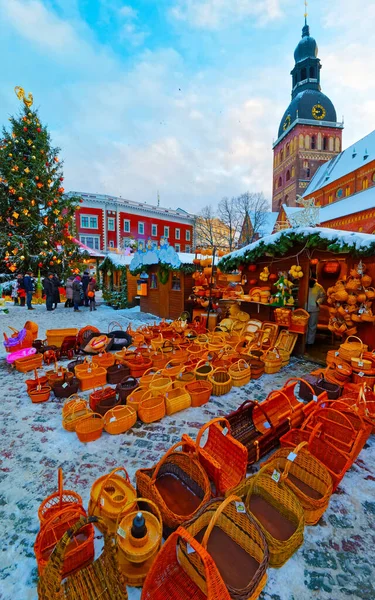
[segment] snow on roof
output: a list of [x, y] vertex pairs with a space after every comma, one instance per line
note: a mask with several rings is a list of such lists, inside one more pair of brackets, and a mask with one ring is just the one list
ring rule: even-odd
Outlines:
[[[107, 252], [106, 256], [113, 264], [115, 267], [129, 266], [135, 254], [126, 255], [123, 253]], [[180, 260], [182, 264], [193, 264], [193, 260], [195, 257], [195, 255], [191, 253], [177, 253]]]
[[375, 130], [366, 136], [352, 145], [332, 159], [324, 164], [317, 170], [303, 196], [309, 195], [324, 187], [367, 164], [375, 159]]
[[300, 227], [302, 228], [287, 229], [279, 231], [273, 234], [260, 239], [248, 245], [225, 256], [219, 263], [219, 267], [225, 268], [228, 261], [245, 259], [247, 261], [251, 260], [252, 253], [257, 250], [264, 254], [267, 252], [267, 245], [276, 245], [282, 236], [297, 235], [307, 238], [318, 235], [322, 242], [322, 246], [326, 242], [340, 245], [343, 249], [350, 247], [363, 254], [370, 250], [370, 246], [375, 245], [375, 235], [333, 229], [320, 227]]
[[366, 190], [361, 191], [351, 196], [320, 208], [320, 222], [323, 223], [362, 211], [375, 208], [375, 187], [371, 187]]
[[[263, 222], [260, 226], [258, 232], [261, 237], [271, 234], [273, 230], [279, 213], [277, 212], [265, 212]], [[254, 211], [250, 211], [250, 219], [253, 224], [254, 222]]]

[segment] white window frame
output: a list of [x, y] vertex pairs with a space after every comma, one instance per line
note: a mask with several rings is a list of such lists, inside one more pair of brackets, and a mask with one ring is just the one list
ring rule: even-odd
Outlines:
[[[151, 227], [151, 236], [153, 237], [157, 237], [157, 231], [158, 227], [157, 224], [152, 224]], [[155, 230], [155, 234], [154, 232]]]
[[[94, 250], [100, 250], [100, 235], [90, 234], [80, 234], [79, 238], [81, 243], [90, 248]], [[92, 237], [93, 241], [93, 248], [87, 244], [87, 239]]]
[[168, 239], [170, 234], [170, 227], [168, 226], [164, 226], [164, 237]]
[[[82, 214], [80, 216], [80, 227], [86, 229], [92, 229], [97, 230], [98, 228], [98, 215]], [[86, 226], [82, 224], [82, 220], [83, 218], [88, 219], [88, 225]], [[96, 225], [94, 227], [91, 223], [92, 220], [95, 220]]]
[[[130, 226], [131, 228], [130, 220], [125, 218], [123, 227], [124, 233], [130, 233]], [[128, 224], [128, 229], [126, 229], [126, 224]]]
[[175, 251], [177, 252], [181, 252], [181, 246], [178, 242], [176, 245], [175, 243]]
[[176, 240], [180, 240], [180, 228], [175, 228], [175, 238]]
[[189, 245], [185, 245], [185, 252], [187, 253], [191, 253], [191, 246]]
[[191, 241], [191, 233], [189, 229], [188, 230], [187, 228], [185, 237], [186, 241]]
[[[107, 226], [108, 231], [115, 231], [116, 228], [115, 217], [108, 217], [108, 221]], [[113, 224], [113, 227], [110, 227], [110, 223]]]
[[[138, 234], [140, 235], [144, 235], [145, 233], [145, 223], [140, 221], [138, 223]], [[140, 231], [140, 226], [142, 229], [142, 231]]]

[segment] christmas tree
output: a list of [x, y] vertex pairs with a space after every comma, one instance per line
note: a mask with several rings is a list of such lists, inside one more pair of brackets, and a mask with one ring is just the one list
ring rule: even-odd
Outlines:
[[52, 147], [47, 127], [41, 124], [37, 111], [31, 108], [33, 101], [31, 93], [26, 97], [23, 88], [14, 88], [18, 97], [24, 103], [19, 117], [10, 117], [11, 127], [10, 133], [3, 127], [3, 138], [0, 142], [0, 270], [6, 269], [13, 272], [31, 269], [36, 273], [40, 268], [43, 273], [49, 270], [61, 274], [66, 273], [78, 266], [84, 257], [74, 241], [74, 216], [79, 199], [65, 196], [63, 187], [62, 164], [58, 158], [59, 149]]

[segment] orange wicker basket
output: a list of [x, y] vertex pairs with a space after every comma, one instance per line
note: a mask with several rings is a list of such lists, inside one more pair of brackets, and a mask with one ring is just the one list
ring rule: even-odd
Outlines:
[[166, 375], [161, 372], [157, 372], [152, 378], [151, 382], [148, 383], [149, 391], [153, 394], [151, 395], [157, 396], [165, 394], [167, 390], [172, 382], [172, 378]]
[[107, 433], [114, 435], [120, 434], [125, 432], [134, 426], [137, 420], [137, 413], [134, 407], [128, 406], [118, 406], [106, 412], [104, 416], [104, 428]]
[[90, 515], [98, 516], [104, 520], [111, 534], [116, 532], [115, 526], [119, 515], [123, 512], [125, 505], [129, 503], [129, 511], [134, 510], [137, 505], [137, 493], [130, 481], [128, 473], [124, 467], [117, 467], [108, 474], [98, 478], [91, 487], [88, 511]]
[[291, 324], [289, 328], [289, 332], [304, 333], [307, 331], [308, 322], [310, 317], [309, 313], [303, 309], [300, 308], [293, 311], [291, 317]]
[[[171, 535], [161, 548], [147, 576], [142, 593], [142, 600], [232, 600], [214, 561], [207, 551], [183, 528], [179, 527], [176, 532]], [[189, 576], [182, 567], [178, 559], [178, 550], [181, 540], [188, 544], [201, 560], [203, 567], [203, 573], [207, 588], [207, 593], [203, 593], [197, 585]]]
[[42, 367], [43, 361], [43, 354], [35, 354], [31, 356], [23, 358], [17, 360], [13, 363], [16, 370], [23, 373], [29, 372]]
[[81, 442], [86, 443], [94, 441], [101, 437], [104, 425], [104, 421], [101, 415], [96, 413], [92, 413], [79, 420], [76, 426], [75, 430], [78, 438]]
[[138, 416], [140, 420], [144, 423], [150, 423], [161, 420], [165, 416], [166, 412], [165, 399], [164, 395], [157, 395], [150, 397], [141, 399], [138, 409]]
[[241, 359], [228, 367], [228, 372], [232, 379], [234, 387], [240, 387], [249, 383], [251, 378], [251, 369], [248, 363], [245, 360]]
[[165, 401], [166, 413], [168, 416], [186, 409], [191, 406], [191, 398], [189, 393], [186, 389], [186, 387], [176, 386], [172, 382], [167, 390], [165, 394]]
[[186, 388], [191, 398], [191, 407], [199, 407], [209, 402], [212, 392], [212, 384], [208, 381], [193, 381], [186, 384]]
[[134, 390], [131, 394], [129, 394], [126, 400], [126, 405], [132, 407], [138, 414], [139, 407], [141, 400], [148, 399], [152, 397], [151, 391], [146, 387], [140, 386]]
[[47, 386], [38, 385], [37, 387], [32, 390], [29, 391], [29, 396], [32, 402], [35, 403], [43, 403], [48, 401], [50, 397], [51, 389], [51, 387]]
[[96, 364], [107, 369], [115, 364], [115, 356], [109, 352], [105, 352], [93, 356], [92, 359], [93, 364]]
[[50, 519], [55, 514], [65, 508], [72, 507], [83, 506], [82, 499], [80, 495], [73, 491], [64, 489], [63, 486], [63, 472], [60, 467], [58, 470], [58, 490], [49, 495], [40, 505], [38, 511], [38, 517], [41, 524]]
[[106, 369], [100, 366], [93, 363], [84, 363], [81, 365], [77, 365], [75, 368], [75, 373], [80, 385], [80, 390], [85, 391], [106, 385], [107, 375]]
[[208, 376], [208, 380], [212, 385], [212, 395], [219, 396], [227, 394], [232, 388], [233, 383], [230, 375], [225, 368], [218, 367]]
[[195, 373], [192, 371], [184, 371], [177, 376], [174, 382], [175, 387], [179, 386], [184, 387], [188, 384], [189, 384], [196, 381], [195, 377]]
[[[81, 505], [67, 507], [57, 512], [44, 522], [37, 536], [34, 546], [34, 550], [38, 566], [39, 575], [42, 575], [50, 557], [57, 544], [68, 529], [69, 529], [82, 517], [86, 517], [86, 512]], [[91, 562], [94, 557], [94, 529], [92, 525], [87, 525], [80, 533], [79, 537], [73, 537], [65, 555], [60, 577], [63, 579]]]
[[87, 406], [87, 402], [83, 399], [76, 395], [75, 395], [68, 398], [62, 409], [62, 424], [64, 429], [71, 432], [75, 431], [76, 426], [80, 419], [81, 419], [92, 413], [91, 409]]
[[[200, 462], [205, 469], [210, 479], [214, 483], [216, 490], [216, 495], [223, 495], [230, 489], [236, 486], [246, 477], [248, 457], [248, 453], [247, 448], [230, 435], [230, 424], [225, 418], [219, 417], [208, 422], [199, 430], [195, 444], [195, 449], [198, 454]], [[208, 429], [208, 437], [205, 445], [201, 447], [202, 436]], [[184, 433], [183, 438], [194, 444]]]

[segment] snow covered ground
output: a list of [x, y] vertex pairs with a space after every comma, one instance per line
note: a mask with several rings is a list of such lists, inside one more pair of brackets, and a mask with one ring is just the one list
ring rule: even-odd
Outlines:
[[[61, 402], [54, 400], [42, 405], [32, 405], [25, 390], [24, 375], [9, 368], [4, 361], [5, 351], [0, 349], [0, 537], [1, 541], [0, 600], [33, 600], [37, 598], [36, 586], [37, 572], [33, 546], [38, 529], [37, 509], [41, 501], [56, 488], [57, 468], [63, 468], [67, 488], [77, 490], [87, 506], [92, 482], [118, 465], [125, 465], [133, 482], [136, 469], [152, 465], [185, 432], [195, 437], [198, 430], [208, 419], [236, 408], [247, 398], [263, 400], [271, 390], [280, 388], [290, 376], [302, 376], [314, 368], [310, 362], [293, 359], [288, 367], [273, 376], [266, 375], [242, 388], [235, 388], [226, 396], [212, 399], [206, 406], [185, 411], [148, 426], [139, 424], [125, 435], [111, 436], [104, 434], [98, 441], [85, 445], [80, 443], [75, 434], [66, 432], [61, 426]], [[304, 545], [281, 570], [270, 569], [268, 583], [261, 597], [265, 600], [346, 600], [352, 598], [366, 600], [375, 599], [375, 443], [372, 437], [353, 468], [349, 471], [332, 499], [328, 510], [317, 527], [306, 527]], [[133, 329], [142, 323], [155, 321], [154, 316], [141, 314], [138, 309], [117, 311], [102, 305], [92, 314], [85, 308], [78, 314], [61, 306], [52, 314], [39, 305], [34, 312], [9, 305], [10, 313], [0, 317], [0, 325], [4, 331], [10, 325], [18, 329], [30, 318], [39, 324], [39, 337], [44, 337], [45, 330], [50, 328], [95, 325], [106, 332], [110, 322], [115, 320], [126, 326], [131, 321]], [[129, 600], [140, 600], [140, 590], [129, 588]]]

